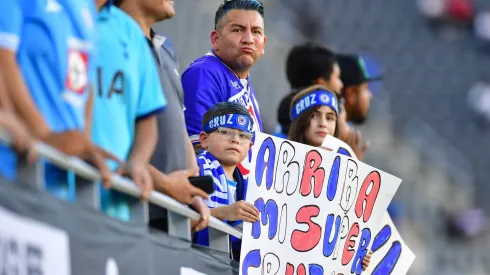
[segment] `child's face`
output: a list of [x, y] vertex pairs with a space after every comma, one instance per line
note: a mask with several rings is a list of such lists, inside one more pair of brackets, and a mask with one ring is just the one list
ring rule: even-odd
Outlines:
[[309, 119], [309, 125], [306, 130], [305, 137], [308, 145], [317, 147], [322, 145], [324, 140], [327, 135], [334, 135], [336, 126], [337, 115], [333, 109], [327, 106], [322, 106], [313, 112]]
[[236, 129], [226, 128], [220, 128], [210, 133], [201, 132], [200, 136], [200, 140], [202, 147], [216, 157], [222, 165], [236, 165], [242, 162], [246, 157], [248, 152], [252, 145], [252, 135]]

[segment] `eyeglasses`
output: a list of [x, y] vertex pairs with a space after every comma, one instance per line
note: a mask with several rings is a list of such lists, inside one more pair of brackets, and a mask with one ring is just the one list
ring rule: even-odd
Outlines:
[[241, 131], [239, 131], [227, 128], [220, 127], [215, 131], [218, 133], [224, 136], [225, 136], [231, 140], [237, 135], [240, 140], [247, 141], [251, 141], [253, 137], [253, 135], [252, 134]]

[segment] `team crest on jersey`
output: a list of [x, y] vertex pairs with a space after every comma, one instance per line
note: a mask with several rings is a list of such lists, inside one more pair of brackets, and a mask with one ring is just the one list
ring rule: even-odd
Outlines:
[[243, 116], [238, 116], [237, 119], [237, 121], [240, 126], [244, 126], [245, 125], [247, 121], [245, 117]]
[[66, 82], [65, 84], [67, 89], [72, 91], [80, 95], [84, 93], [87, 87], [88, 83], [88, 54], [79, 50], [70, 49], [68, 54], [67, 75]]
[[232, 86], [236, 89], [241, 89], [241, 88], [238, 82], [236, 81], [234, 81], [230, 80]]

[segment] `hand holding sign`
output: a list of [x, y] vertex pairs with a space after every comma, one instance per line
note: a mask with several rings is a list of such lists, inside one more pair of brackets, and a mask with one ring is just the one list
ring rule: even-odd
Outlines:
[[220, 220], [224, 220], [233, 221], [242, 220], [246, 222], [255, 222], [259, 220], [259, 212], [255, 206], [248, 202], [242, 200], [227, 206], [222, 206], [211, 210], [212, 215], [219, 218]]

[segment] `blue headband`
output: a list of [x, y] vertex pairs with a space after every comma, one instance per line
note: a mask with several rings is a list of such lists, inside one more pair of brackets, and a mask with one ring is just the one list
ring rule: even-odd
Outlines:
[[336, 98], [334, 94], [325, 90], [319, 89], [311, 92], [305, 95], [295, 103], [292, 107], [291, 113], [291, 117], [293, 121], [303, 112], [308, 109], [317, 106], [327, 106], [332, 108], [338, 116], [338, 103]]
[[239, 114], [228, 114], [224, 115], [220, 115], [213, 118], [206, 123], [204, 128], [204, 132], [210, 132], [220, 127], [231, 128], [236, 129], [252, 134], [253, 123], [249, 116]]

